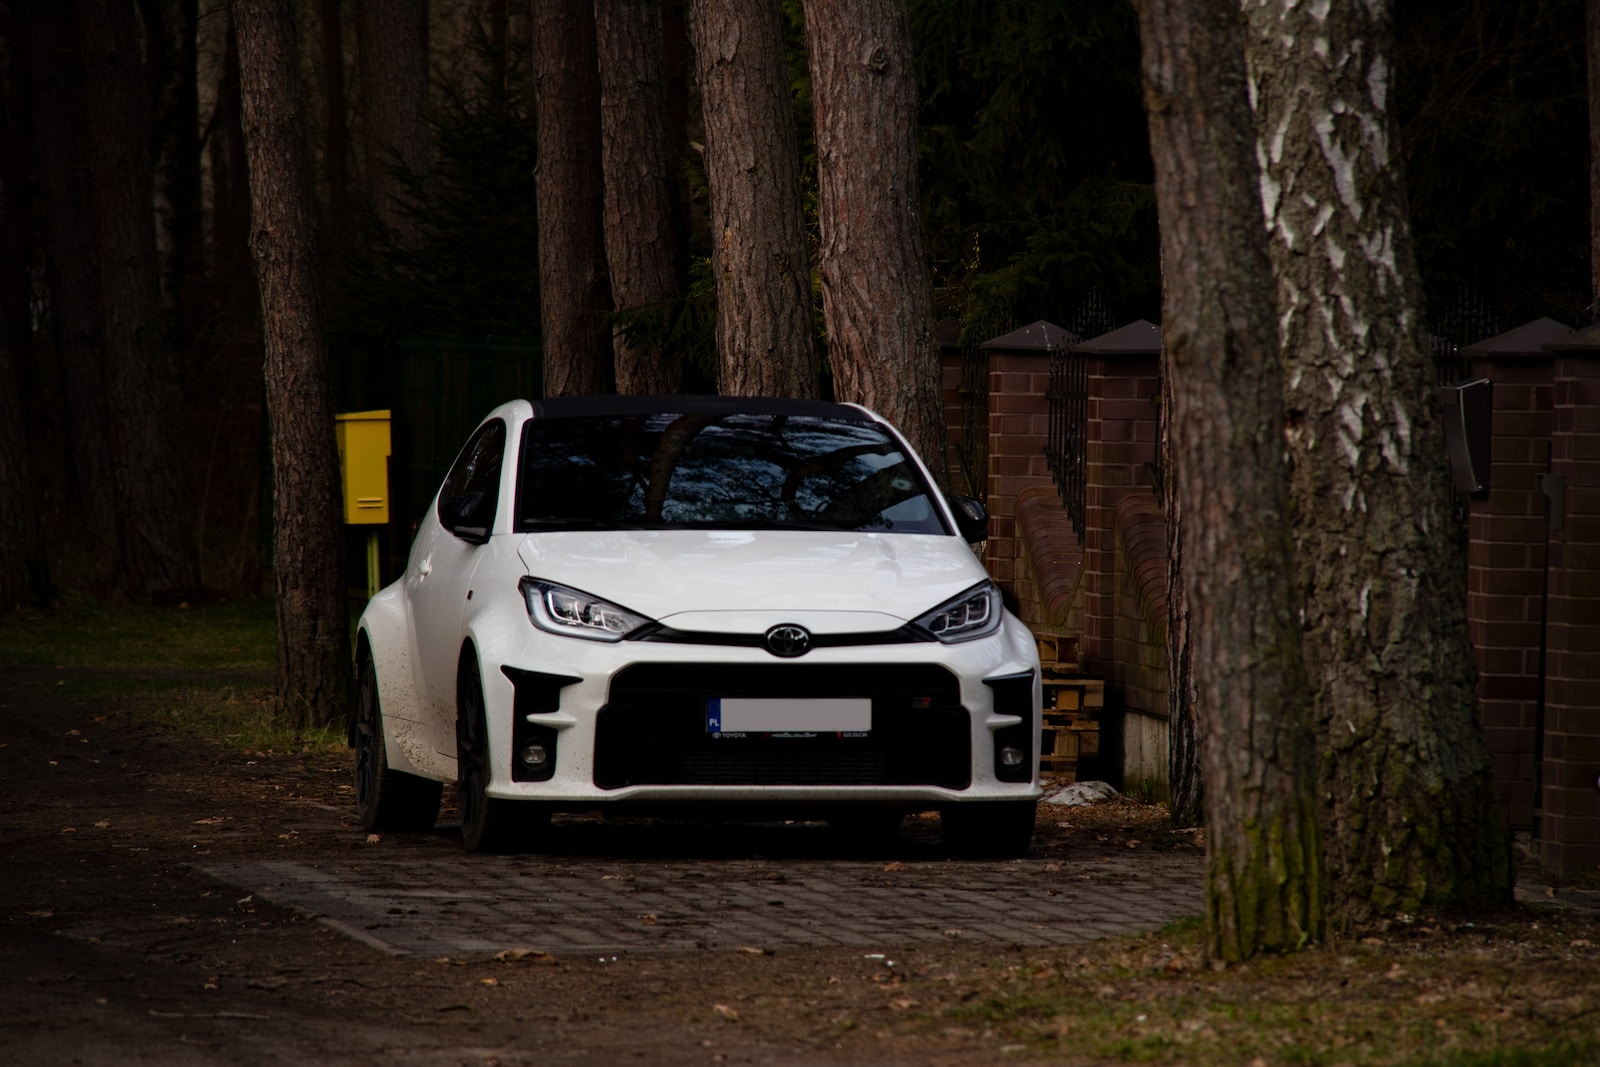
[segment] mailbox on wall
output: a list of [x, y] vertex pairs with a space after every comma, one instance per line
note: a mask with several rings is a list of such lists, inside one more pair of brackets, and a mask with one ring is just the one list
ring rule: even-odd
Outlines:
[[388, 523], [390, 511], [388, 476], [388, 459], [391, 453], [390, 410], [336, 414], [336, 434], [340, 465], [344, 521], [353, 525], [380, 525]]
[[[391, 453], [390, 410], [336, 414], [336, 438], [339, 456], [344, 520], [347, 525], [381, 526], [390, 522], [390, 500], [388, 477], [388, 460]], [[369, 530], [366, 547], [368, 597], [375, 595], [381, 583], [379, 541], [377, 530]]]

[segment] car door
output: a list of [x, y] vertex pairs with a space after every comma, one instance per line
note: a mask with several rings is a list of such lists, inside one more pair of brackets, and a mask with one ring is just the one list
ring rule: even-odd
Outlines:
[[484, 424], [471, 438], [448, 475], [436, 501], [435, 512], [419, 534], [415, 568], [408, 576], [407, 588], [422, 690], [419, 697], [422, 725], [437, 752], [454, 757], [455, 684], [463, 635], [463, 616], [472, 576], [495, 522], [507, 436], [506, 424], [497, 418]]

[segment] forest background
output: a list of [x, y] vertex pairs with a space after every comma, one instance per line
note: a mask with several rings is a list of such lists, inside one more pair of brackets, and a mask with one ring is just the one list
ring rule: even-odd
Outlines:
[[[20, 3], [2, 5], [0, 87], [4, 100], [4, 342], [0, 386], [25, 441], [27, 488], [49, 556], [24, 595], [116, 589], [139, 600], [258, 595], [268, 587], [272, 540], [259, 296], [248, 246], [250, 224], [237, 44], [228, 5], [197, 0], [62, 4], [97, 22], [103, 49], [78, 47], [69, 20]], [[425, 142], [410, 158], [383, 139], [392, 94], [418, 91], [363, 65], [360, 4], [324, 0], [295, 4], [337, 406], [389, 400], [404, 352], [457, 342], [510, 382], [535, 382], [541, 340], [534, 33], [528, 8], [499, 0], [434, 0], [425, 10]], [[920, 213], [938, 317], [969, 342], [1042, 317], [1070, 327], [1093, 304], [1113, 323], [1161, 316], [1158, 236], [1133, 8], [1094, 0], [909, 0], [918, 102]], [[1399, 0], [1394, 104], [1430, 331], [1445, 344], [1466, 344], [1542, 314], [1575, 325], [1590, 319], [1584, 14], [1582, 0]], [[661, 75], [680, 229], [674, 295], [618, 315], [638, 344], [672, 352], [690, 389], [716, 388], [716, 316], [702, 107], [685, 0], [665, 0]], [[139, 338], [171, 403], [172, 513], [141, 519], [118, 511], [118, 445], [89, 446], [102, 432], [118, 344]], [[84, 276], [108, 260], [103, 235], [44, 222], [53, 197], [83, 209], [97, 190], [82, 175], [95, 157], [109, 170], [149, 168], [158, 254], [100, 283]], [[783, 24], [811, 270], [820, 391], [830, 386], [815, 261], [818, 236], [817, 174], [803, 10], [787, 0]], [[131, 565], [116, 549], [117, 525], [145, 521], [194, 546], [194, 564], [170, 573]], [[85, 99], [115, 107], [118, 138], [90, 128]], [[470, 426], [438, 426], [447, 453]], [[161, 311], [157, 320], [140, 318], [141, 293]], [[73, 358], [88, 346], [104, 363]]]

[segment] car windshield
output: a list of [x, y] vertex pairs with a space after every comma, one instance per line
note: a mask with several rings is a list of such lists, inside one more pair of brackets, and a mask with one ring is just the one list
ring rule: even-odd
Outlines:
[[948, 534], [923, 477], [896, 440], [874, 424], [803, 415], [698, 412], [535, 418], [524, 425], [518, 472], [516, 529], [520, 532], [563, 529], [678, 528], [838, 530]]

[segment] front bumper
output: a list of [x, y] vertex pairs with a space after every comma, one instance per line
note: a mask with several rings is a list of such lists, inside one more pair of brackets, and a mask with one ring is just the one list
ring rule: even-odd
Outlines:
[[[604, 643], [530, 635], [513, 648], [480, 651], [494, 771], [489, 796], [583, 807], [643, 803], [728, 803], [827, 807], [870, 803], [908, 807], [938, 807], [957, 802], [1016, 800], [1038, 796], [1039, 680], [1033, 640], [1024, 626], [1010, 617], [993, 637], [951, 646], [931, 642], [817, 649], [799, 660], [781, 660], [760, 649], [634, 642]], [[873, 728], [864, 734], [717, 735], [707, 732], [705, 701], [712, 697], [870, 698]], [[529, 743], [544, 746], [551, 764], [531, 770], [517, 760]], [[1002, 762], [997, 752], [1006, 746], [1027, 753], [1021, 765]]]

